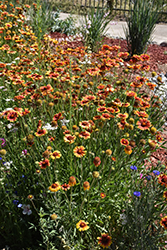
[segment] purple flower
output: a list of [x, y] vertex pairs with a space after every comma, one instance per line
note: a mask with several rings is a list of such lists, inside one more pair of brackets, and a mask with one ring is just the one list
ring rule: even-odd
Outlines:
[[138, 197], [142, 195], [141, 194], [139, 191], [136, 191], [132, 194], [135, 194], [133, 195]]
[[27, 150], [25, 148], [22, 152], [23, 155], [26, 155], [27, 154]]
[[146, 178], [147, 180], [151, 180], [151, 176], [149, 175], [147, 175]]
[[160, 172], [157, 170], [153, 170], [153, 173], [156, 175], [160, 175]]
[[129, 167], [133, 170], [137, 170], [137, 168], [138, 167], [134, 166]]
[[0, 141], [2, 141], [1, 146], [2, 147], [4, 147], [6, 144], [6, 140], [4, 138], [0, 138]]

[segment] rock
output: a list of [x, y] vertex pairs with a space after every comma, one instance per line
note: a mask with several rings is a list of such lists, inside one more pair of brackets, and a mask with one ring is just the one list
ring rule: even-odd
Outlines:
[[162, 42], [160, 45], [160, 46], [165, 47], [167, 47], [167, 42]]

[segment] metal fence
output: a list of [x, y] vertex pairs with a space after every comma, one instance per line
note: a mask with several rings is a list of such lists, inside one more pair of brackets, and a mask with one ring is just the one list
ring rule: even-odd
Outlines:
[[[108, 2], [112, 2], [113, 1], [113, 10], [122, 13], [125, 17], [125, 13], [129, 11], [130, 7], [130, 5], [133, 1], [134, 0], [64, 0], [66, 1], [59, 0], [55, 0], [56, 4], [57, 3], [63, 4], [63, 2], [67, 4], [68, 2], [70, 6], [76, 6], [80, 8], [81, 9], [90, 8], [99, 6], [100, 8], [104, 8], [104, 7], [108, 6]], [[162, 14], [166, 14], [167, 16], [167, 0], [163, 0], [162, 6], [164, 6], [162, 11], [161, 12]]]

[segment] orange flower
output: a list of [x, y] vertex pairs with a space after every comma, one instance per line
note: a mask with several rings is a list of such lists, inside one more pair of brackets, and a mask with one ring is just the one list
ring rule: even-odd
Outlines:
[[58, 159], [62, 156], [60, 152], [60, 151], [57, 150], [55, 151], [51, 154], [51, 158], [54, 159]]
[[100, 192], [100, 195], [102, 199], [106, 197], [106, 194], [102, 192], [101, 194]]
[[45, 129], [38, 129], [36, 133], [34, 134], [38, 137], [40, 137], [45, 135], [46, 133], [47, 135], [47, 130]]
[[126, 154], [130, 155], [132, 152], [132, 150], [131, 145], [130, 147], [129, 145], [125, 147], [124, 150]]
[[125, 114], [120, 113], [116, 115], [116, 117], [124, 119], [128, 118], [129, 114], [128, 116], [128, 113], [123, 113]]
[[90, 133], [86, 131], [83, 131], [79, 133], [79, 137], [81, 138], [88, 139], [90, 138]]
[[64, 141], [70, 144], [74, 143], [74, 142], [76, 138], [76, 137], [74, 134], [73, 136], [68, 134], [64, 136]]
[[101, 237], [96, 238], [98, 239], [98, 245], [99, 243], [101, 247], [102, 246], [104, 248], [108, 248], [111, 244], [112, 243], [111, 236], [110, 236], [107, 234], [102, 234]]
[[76, 228], [80, 231], [84, 231], [88, 229], [89, 229], [88, 223], [89, 225], [89, 223], [82, 220], [81, 220], [76, 224]]
[[163, 193], [163, 197], [166, 198], [167, 201], [167, 191], [164, 191]]
[[44, 160], [39, 162], [39, 164], [41, 167], [41, 169], [46, 169], [47, 166], [50, 166], [50, 163], [48, 159], [46, 159]]
[[53, 116], [53, 120], [56, 121], [62, 118], [62, 113], [60, 112], [58, 113]]
[[97, 110], [99, 112], [105, 112], [106, 111], [106, 107], [98, 107]]
[[144, 118], [140, 118], [138, 122], [137, 120], [137, 123], [135, 124], [137, 124], [139, 129], [142, 130], [148, 130], [151, 126], [151, 122], [148, 120]]
[[73, 176], [72, 175], [69, 179], [69, 183], [67, 183], [71, 186], [77, 185], [76, 184], [76, 178]]
[[16, 121], [18, 116], [18, 112], [12, 111], [8, 113], [6, 119], [7, 117], [7, 121], [8, 119], [11, 123], [12, 122]]
[[147, 118], [148, 118], [149, 115], [144, 111], [135, 111], [135, 114], [140, 117]]
[[110, 158], [114, 161], [116, 161], [116, 157], [112, 157]]
[[88, 69], [87, 72], [88, 74], [92, 76], [96, 76], [99, 75], [100, 69], [98, 68], [90, 68], [92, 69]]
[[162, 218], [160, 222], [160, 225], [164, 227], [166, 230], [167, 228], [167, 216], [166, 216]]
[[87, 121], [81, 121], [83, 122], [79, 122], [79, 126], [83, 128], [84, 129], [89, 129], [90, 125], [91, 124]]
[[65, 183], [61, 185], [62, 190], [66, 191], [70, 189], [70, 185]]
[[129, 145], [129, 141], [126, 139], [122, 138], [120, 141], [121, 144], [125, 146]]
[[85, 190], [89, 190], [90, 188], [90, 183], [87, 181], [86, 180], [83, 184], [84, 191]]
[[98, 167], [101, 163], [101, 159], [99, 157], [95, 157], [93, 162], [96, 167]]
[[86, 155], [85, 147], [83, 146], [78, 146], [74, 148], [73, 152], [76, 157], [80, 158], [84, 156], [85, 155]]
[[61, 189], [61, 185], [58, 183], [60, 182], [56, 182], [52, 184], [49, 188], [50, 191], [55, 192], [56, 192]]
[[158, 178], [158, 182], [163, 186], [167, 187], [167, 175], [165, 174], [161, 174]]

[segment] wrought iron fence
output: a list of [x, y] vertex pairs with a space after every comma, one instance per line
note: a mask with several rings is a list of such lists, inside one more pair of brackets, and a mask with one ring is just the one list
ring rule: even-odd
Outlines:
[[[108, 4], [111, 3], [113, 7], [113, 10], [116, 11], [123, 13], [124, 17], [125, 15], [125, 13], [129, 11], [130, 4], [134, 1], [132, 0], [67, 0], [62, 2], [62, 0], [55, 0], [55, 3], [59, 3], [61, 4], [64, 2], [68, 3], [69, 1], [69, 5], [74, 6], [76, 6], [82, 9], [83, 8], [90, 8], [100, 6], [98, 7], [103, 8], [110, 5]], [[167, 14], [167, 0], [163, 0], [162, 6], [164, 6], [162, 11], [160, 12], [163, 14]]]

